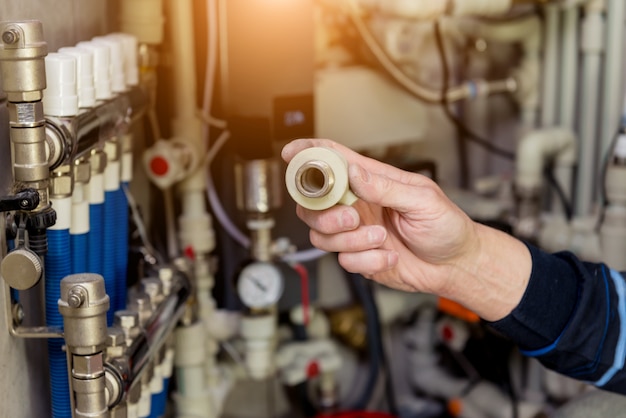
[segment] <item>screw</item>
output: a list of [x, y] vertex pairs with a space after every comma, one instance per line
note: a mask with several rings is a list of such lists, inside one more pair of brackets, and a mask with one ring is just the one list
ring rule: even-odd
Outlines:
[[22, 208], [26, 208], [28, 207], [30, 203], [29, 200], [25, 199], [23, 199], [22, 201], [21, 199], [20, 205]]
[[68, 296], [68, 300], [67, 302], [70, 307], [74, 308], [78, 308], [84, 303], [85, 299], [85, 289], [79, 286], [75, 286], [69, 290]]
[[19, 33], [13, 29], [9, 29], [2, 34], [2, 39], [5, 44], [12, 44], [16, 43], [19, 39]]
[[14, 303], [12, 311], [14, 320], [18, 326], [19, 325], [24, 321], [25, 315], [22, 305], [18, 303]]

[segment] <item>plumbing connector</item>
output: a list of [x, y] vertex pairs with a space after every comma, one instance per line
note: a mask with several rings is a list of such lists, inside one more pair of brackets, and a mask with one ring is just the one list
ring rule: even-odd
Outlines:
[[332, 374], [336, 372], [340, 369], [342, 362], [336, 346], [330, 339], [321, 339], [302, 342], [291, 343], [283, 346], [279, 349], [276, 355], [276, 363], [277, 367], [280, 371], [282, 381], [287, 385], [293, 386], [324, 374]]
[[42, 92], [46, 87], [46, 77], [44, 59], [47, 54], [47, 45], [44, 39], [42, 23], [38, 21], [26, 21], [22, 22], [5, 22], [0, 24], [0, 74], [3, 80], [3, 89], [7, 93], [10, 124], [10, 134], [12, 146], [12, 159], [14, 179], [16, 182], [37, 190], [40, 194], [40, 204], [37, 210], [45, 210], [48, 206], [48, 198], [47, 194], [49, 166], [46, 151], [45, 120], [43, 116]]
[[285, 179], [287, 189], [292, 198], [303, 207], [313, 210], [324, 210], [338, 204], [352, 205], [358, 198], [349, 190], [348, 164], [344, 157], [339, 152], [329, 148], [319, 147], [312, 147], [304, 150], [295, 155], [287, 167]]
[[84, 273], [67, 276], [61, 282], [61, 297], [58, 302], [59, 310], [64, 320], [64, 335], [68, 353], [68, 373], [71, 377], [71, 389], [73, 393], [73, 416], [79, 418], [105, 418], [109, 417], [106, 395], [106, 381], [104, 369], [103, 352], [105, 348], [107, 339], [106, 313], [109, 308], [109, 298], [105, 291], [104, 280], [101, 275]]
[[560, 128], [548, 128], [530, 132], [520, 140], [517, 150], [516, 159], [516, 168], [515, 185], [516, 189], [526, 192], [537, 191], [541, 188], [542, 182], [543, 170], [547, 162], [553, 158], [557, 166], [568, 167], [573, 167], [577, 160], [577, 156], [578, 148], [575, 134], [570, 129]]
[[145, 151], [143, 155], [143, 162], [145, 170], [149, 178], [155, 185], [161, 189], [166, 189], [171, 187], [185, 178], [199, 163], [199, 158], [195, 152], [194, 147], [187, 141], [176, 139], [170, 140], [159, 140], [150, 148]]
[[266, 314], [252, 315], [243, 317], [241, 323], [241, 335], [245, 342], [245, 361], [249, 375], [252, 379], [259, 380], [265, 379], [273, 374], [275, 369], [274, 358], [275, 343], [277, 330], [276, 325], [276, 318], [271, 312]]

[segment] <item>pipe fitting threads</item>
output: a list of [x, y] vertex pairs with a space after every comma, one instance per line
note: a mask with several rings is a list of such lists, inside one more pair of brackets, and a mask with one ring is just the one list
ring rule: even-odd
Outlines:
[[322, 210], [327, 209], [339, 203], [349, 205], [353, 204], [358, 198], [349, 190], [348, 164], [343, 155], [334, 149], [319, 147], [305, 149], [297, 154], [288, 165], [285, 177], [287, 189], [292, 198], [303, 207], [313, 210]]
[[305, 163], [296, 171], [296, 189], [303, 195], [310, 198], [317, 198], [326, 196], [332, 189], [335, 183], [335, 179], [334, 174], [331, 168], [326, 162], [313, 160]]

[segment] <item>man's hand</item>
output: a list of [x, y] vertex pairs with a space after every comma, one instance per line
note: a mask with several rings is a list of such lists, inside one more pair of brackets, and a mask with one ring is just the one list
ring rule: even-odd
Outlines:
[[[313, 146], [332, 148], [344, 155], [349, 165], [349, 178], [351, 189], [360, 199], [352, 206], [338, 205], [323, 211], [311, 211], [298, 206], [297, 215], [311, 228], [310, 239], [313, 245], [323, 250], [339, 253], [339, 263], [348, 271], [358, 273], [391, 287], [407, 291], [419, 291], [438, 294], [461, 302], [487, 319], [499, 319], [508, 313], [519, 303], [530, 274], [531, 262], [528, 250], [525, 245], [511, 237], [473, 222], [463, 211], [450, 201], [436, 184], [425, 176], [407, 172], [361, 155], [335, 142], [319, 139], [295, 140], [284, 147], [282, 155], [287, 163], [300, 151]], [[509, 279], [511, 267], [518, 271]], [[501, 299], [498, 304], [491, 303], [493, 298]]]

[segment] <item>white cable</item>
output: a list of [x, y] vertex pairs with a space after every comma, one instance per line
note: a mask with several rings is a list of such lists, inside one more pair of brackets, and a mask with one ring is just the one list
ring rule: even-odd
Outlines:
[[160, 259], [158, 252], [154, 248], [150, 241], [149, 241], [144, 222], [139, 212], [137, 203], [129, 189], [127, 185], [123, 184], [121, 186], [125, 194], [130, 208], [131, 208], [132, 216], [141, 240], [143, 245], [153, 258], [159, 262], [162, 262], [161, 257]]
[[286, 254], [282, 256], [282, 260], [288, 263], [303, 263], [316, 260], [329, 253], [322, 250], [315, 248], [311, 248], [309, 249], [303, 250], [293, 253]]
[[[217, 4], [215, 0], [207, 0], [207, 55], [205, 79], [202, 112], [202, 120], [206, 122], [203, 128], [203, 133], [205, 140], [205, 148], [208, 147], [210, 139], [209, 135], [211, 120], [218, 120], [212, 117], [212, 112], [213, 86], [215, 81], [215, 77], [217, 64], [217, 51], [218, 47], [217, 36], [218, 21], [217, 14]], [[224, 128], [226, 127], [224, 122]]]
[[[204, 123], [203, 133], [207, 146], [210, 140], [209, 133], [211, 125], [225, 130], [227, 125], [226, 121], [213, 117], [211, 113], [211, 107], [213, 95], [213, 87], [217, 63], [217, 5], [215, 0], [207, 0], [207, 29], [208, 45], [206, 71], [201, 119]], [[206, 169], [207, 197], [212, 210], [216, 218], [231, 238], [245, 248], [250, 248], [251, 244], [249, 237], [240, 230], [232, 221], [224, 209], [216, 190], [210, 171], [210, 165], [219, 151], [230, 137], [230, 131], [224, 130], [218, 138], [210, 148], [205, 158]], [[286, 255], [283, 260], [290, 262], [304, 262], [314, 260], [326, 253], [317, 249], [310, 249]]]
[[209, 170], [207, 170], [206, 180], [207, 184], [207, 197], [213, 213], [218, 221], [229, 235], [244, 248], [250, 248], [250, 239], [242, 232], [239, 229], [231, 220], [225, 211], [218, 196], [211, 176]]
[[204, 163], [209, 167], [219, 151], [226, 142], [230, 137], [230, 132], [226, 130], [226, 131], [222, 132], [216, 141], [211, 147], [207, 153], [205, 157]]

